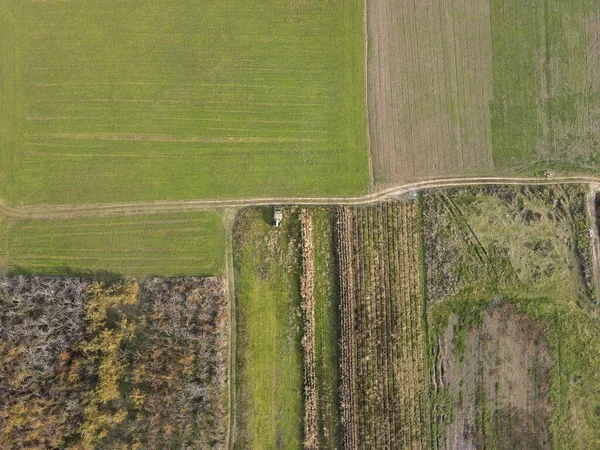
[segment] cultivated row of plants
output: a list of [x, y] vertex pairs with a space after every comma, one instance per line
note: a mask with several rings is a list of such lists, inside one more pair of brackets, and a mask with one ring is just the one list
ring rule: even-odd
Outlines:
[[302, 344], [304, 360], [304, 449], [319, 449], [319, 440], [318, 421], [319, 417], [318, 406], [318, 393], [316, 369], [316, 338], [315, 315], [315, 289], [313, 225], [311, 213], [306, 210], [301, 210], [299, 217], [301, 225], [302, 259], [302, 275], [300, 279], [301, 289], [301, 308], [303, 315], [303, 331]]
[[393, 202], [370, 207], [340, 208], [336, 227], [339, 267], [340, 299], [340, 404], [342, 443], [343, 448], [425, 448], [428, 442], [427, 377], [423, 319], [423, 299], [420, 276], [420, 244], [418, 210], [418, 204]]

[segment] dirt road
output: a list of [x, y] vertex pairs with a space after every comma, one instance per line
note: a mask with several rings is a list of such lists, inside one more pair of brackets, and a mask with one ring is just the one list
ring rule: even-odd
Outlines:
[[10, 207], [0, 203], [0, 215], [7, 217], [19, 219], [46, 219], [139, 214], [219, 210], [249, 206], [255, 206], [279, 204], [284, 205], [290, 204], [303, 205], [354, 205], [374, 203], [406, 194], [413, 191], [417, 192], [428, 189], [457, 186], [502, 184], [509, 185], [600, 184], [600, 177], [557, 177], [549, 179], [538, 178], [500, 177], [465, 177], [463, 178], [444, 178], [401, 184], [361, 196], [355, 197], [285, 197], [209, 200], [169, 201], [103, 204], [61, 205], [47, 205]]
[[590, 223], [590, 242], [592, 253], [593, 274], [595, 285], [597, 298], [600, 299], [600, 240], [597, 217], [596, 206], [596, 197], [600, 188], [600, 183], [590, 183], [590, 187], [587, 199], [587, 206]]

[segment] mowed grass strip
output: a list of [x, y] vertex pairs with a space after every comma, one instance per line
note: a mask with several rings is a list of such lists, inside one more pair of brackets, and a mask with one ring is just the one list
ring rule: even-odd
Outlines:
[[15, 62], [17, 58], [16, 29], [15, 17], [11, 8], [12, 3], [4, 1], [0, 3], [0, 196], [5, 197], [12, 182], [12, 158], [16, 137], [20, 134], [17, 130], [17, 96], [15, 84], [19, 77]]
[[315, 208], [311, 211], [313, 224], [314, 264], [315, 325], [316, 331], [315, 341], [316, 345], [316, 372], [318, 395], [319, 433], [319, 447], [326, 449], [340, 448], [339, 421], [339, 395], [338, 388], [339, 382], [338, 365], [339, 351], [338, 347], [340, 330], [339, 319], [339, 296], [337, 282], [337, 265], [335, 259], [335, 246], [333, 232], [335, 214], [331, 209]]
[[148, 275], [177, 276], [192, 275], [196, 276], [219, 275], [224, 271], [225, 233], [220, 215], [215, 213], [179, 213], [166, 215], [162, 214], [66, 219], [30, 220], [0, 219], [0, 264], [5, 272], [47, 274], [81, 274], [108, 273], [123, 276], [144, 276]]
[[17, 204], [104, 202], [289, 195], [347, 195], [366, 192], [369, 183], [363, 57], [363, 1], [357, 0], [338, 2], [271, 0], [231, 0], [219, 2], [174, 1], [114, 1], [24, 2], [6, 0], [0, 9], [2, 28], [2, 98], [9, 106], [1, 108], [3, 169], [7, 194], [7, 201]]
[[236, 288], [237, 334], [236, 376], [237, 392], [235, 449], [302, 449], [303, 420], [302, 368], [300, 296], [300, 226], [297, 211], [284, 210], [284, 220], [280, 229], [271, 225], [272, 210], [267, 208], [241, 210], [236, 222], [234, 238], [234, 260]]

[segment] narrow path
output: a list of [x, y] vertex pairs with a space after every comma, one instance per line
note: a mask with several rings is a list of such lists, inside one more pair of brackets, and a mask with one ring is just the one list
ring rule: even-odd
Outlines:
[[10, 207], [0, 203], [0, 215], [20, 219], [41, 219], [64, 218], [122, 215], [195, 211], [210, 211], [241, 207], [280, 204], [313, 205], [357, 205], [374, 203], [406, 194], [412, 191], [420, 191], [429, 189], [458, 186], [503, 184], [508, 185], [530, 185], [585, 184], [600, 183], [600, 177], [582, 176], [574, 177], [557, 177], [549, 179], [518, 177], [479, 177], [445, 178], [401, 184], [361, 196], [353, 197], [280, 197], [212, 200], [166, 201], [130, 203], [63, 205], [47, 205]]
[[596, 202], [596, 197], [600, 188], [600, 183], [590, 183], [590, 187], [587, 198], [587, 208], [589, 216], [590, 226], [590, 242], [592, 254], [592, 260], [593, 276], [595, 284], [596, 294], [597, 300], [600, 300], [600, 240], [597, 217]]
[[226, 236], [226, 242], [225, 267], [227, 283], [227, 296], [229, 307], [229, 344], [228, 357], [229, 361], [228, 368], [228, 419], [226, 449], [233, 449], [235, 436], [236, 422], [235, 382], [236, 372], [236, 311], [235, 288], [233, 261], [233, 230], [236, 213], [236, 209], [226, 209], [223, 213], [223, 220]]

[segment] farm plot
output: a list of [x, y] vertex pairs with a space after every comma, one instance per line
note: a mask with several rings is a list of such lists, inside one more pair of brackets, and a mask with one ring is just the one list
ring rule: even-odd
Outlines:
[[428, 302], [427, 306], [430, 371], [430, 405], [432, 429], [432, 445], [436, 448], [463, 448], [473, 446], [499, 448], [586, 448], [600, 445], [597, 384], [600, 366], [598, 304], [592, 270], [586, 188], [581, 186], [521, 187], [490, 186], [431, 192], [424, 195], [423, 204]]
[[0, 152], [2, 197], [12, 204], [58, 204], [294, 195], [347, 195], [365, 192], [369, 184], [364, 76], [363, 0], [340, 2], [261, 0], [234, 0], [222, 2], [173, 1], [75, 1], [27, 2], [7, 0], [0, 5]]
[[492, 34], [494, 63], [494, 98], [491, 104], [494, 162], [498, 168], [551, 167], [598, 172], [600, 168], [600, 125], [600, 28], [600, 4], [595, 0], [569, 1], [554, 0], [531, 2], [523, 2], [516, 0], [492, 0]]
[[104, 273], [116, 275], [145, 276], [217, 275], [223, 273], [225, 253], [225, 233], [220, 215], [215, 213], [177, 213], [173, 214], [156, 214], [63, 219], [31, 220], [19, 220], [0, 217], [0, 271], [11, 273], [55, 274], [59, 275]]
[[301, 306], [303, 314], [303, 332], [302, 343], [304, 358], [304, 448], [340, 448], [339, 421], [338, 360], [339, 318], [338, 313], [337, 266], [334, 260], [335, 249], [333, 231], [334, 211], [326, 208], [302, 209], [300, 216], [301, 224], [302, 249]]
[[234, 236], [234, 259], [236, 290], [236, 312], [237, 334], [236, 377], [237, 391], [235, 447], [242, 449], [302, 448], [303, 439], [303, 353], [300, 340], [302, 325], [300, 303], [300, 226], [297, 210], [285, 209], [283, 226], [277, 229], [271, 225], [272, 211], [268, 208], [241, 210], [236, 221]]
[[0, 278], [0, 349], [3, 359], [0, 369], [0, 445], [4, 448], [173, 448], [225, 449], [227, 425], [227, 347], [228, 312], [224, 283], [216, 278], [149, 279], [142, 283], [133, 280], [99, 283], [79, 278], [33, 277]]
[[425, 2], [410, 0], [372, 0], [369, 4], [368, 33], [369, 39], [368, 82], [371, 148], [375, 178], [381, 184], [439, 175], [514, 173], [536, 174], [543, 169], [553, 169], [560, 172], [600, 172], [600, 76], [600, 4], [593, 0], [579, 2], [555, 0], [526, 2], [515, 0], [469, 0], [463, 3], [444, 0]]
[[429, 436], [427, 389], [427, 368], [423, 316], [423, 298], [420, 273], [420, 250], [418, 205], [414, 202], [393, 202], [370, 207], [341, 208], [336, 227], [339, 261], [340, 303], [340, 396], [342, 448], [412, 448], [419, 449], [427, 447]]
[[419, 178], [433, 175], [479, 173], [493, 169], [489, 103], [492, 98], [492, 44], [490, 36], [490, 0], [471, 0], [464, 2], [441, 0], [426, 2], [411, 0], [373, 0], [368, 3], [368, 30], [369, 38], [368, 83], [371, 147], [376, 182], [384, 183]]

